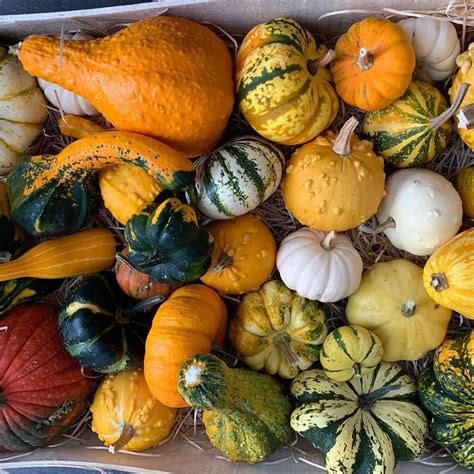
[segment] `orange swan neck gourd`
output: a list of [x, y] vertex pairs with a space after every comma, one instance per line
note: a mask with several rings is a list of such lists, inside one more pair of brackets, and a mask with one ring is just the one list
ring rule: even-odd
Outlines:
[[220, 38], [206, 27], [189, 20], [173, 17], [156, 17], [142, 20], [108, 37], [86, 41], [65, 40], [61, 51], [60, 39], [46, 36], [31, 36], [22, 43], [18, 54], [24, 67], [31, 75], [53, 82], [86, 98], [118, 129], [153, 136], [190, 157], [201, 155], [213, 148], [224, 131], [233, 107], [234, 95], [232, 59], [227, 48]]

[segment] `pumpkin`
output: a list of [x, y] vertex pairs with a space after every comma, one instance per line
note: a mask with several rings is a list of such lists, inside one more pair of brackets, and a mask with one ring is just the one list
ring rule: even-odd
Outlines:
[[423, 280], [426, 291], [436, 303], [456, 311], [470, 319], [474, 319], [474, 227], [459, 234], [436, 250], [426, 263], [423, 273]]
[[207, 216], [214, 219], [226, 219], [245, 214], [253, 210], [275, 192], [280, 183], [283, 171], [284, 157], [280, 150], [271, 144], [256, 137], [242, 137], [228, 142], [210, 154], [198, 165], [196, 183], [198, 197], [197, 206], [200, 211]]
[[424, 440], [428, 430], [427, 420], [422, 410], [415, 404], [417, 392], [415, 379], [403, 373], [399, 364], [381, 363], [372, 372], [344, 383], [332, 380], [321, 370], [314, 369], [303, 372], [295, 378], [291, 386], [291, 393], [295, 397], [297, 405], [291, 416], [291, 426], [298, 433], [309, 440], [325, 454], [327, 472], [334, 474], [343, 472], [356, 474], [377, 473], [393, 474], [397, 460], [414, 460], [422, 455], [424, 448]]
[[101, 274], [83, 278], [67, 295], [62, 305], [59, 317], [59, 328], [61, 337], [68, 352], [84, 366], [90, 368], [99, 373], [112, 373], [131, 368], [141, 367], [143, 361], [145, 340], [150, 327], [151, 319], [147, 314], [141, 314], [134, 310], [123, 297], [113, 277], [109, 274]]
[[26, 73], [18, 59], [7, 53], [6, 48], [0, 47], [0, 175], [8, 174], [15, 167], [20, 156], [26, 152], [29, 145], [41, 130], [47, 116], [46, 101], [34, 78]]
[[180, 288], [171, 294], [167, 301], [160, 306], [153, 320], [153, 324], [146, 341], [146, 347], [144, 363], [144, 372], [146, 380], [151, 392], [160, 402], [166, 406], [178, 408], [188, 406], [179, 393], [177, 387], [179, 371], [184, 362], [195, 354], [210, 352], [212, 344], [222, 345], [226, 337], [227, 311], [225, 304], [215, 291], [203, 285], [195, 284]]
[[20, 305], [8, 312], [1, 325], [8, 329], [0, 333], [0, 451], [28, 451], [48, 444], [55, 438], [64, 432], [85, 413], [93, 390], [93, 382], [82, 374], [80, 365], [69, 355], [62, 345], [57, 328], [58, 311], [53, 305], [36, 303]]
[[181, 368], [178, 385], [179, 392], [188, 403], [195, 408], [204, 410], [203, 419], [207, 434], [212, 444], [220, 450], [231, 461], [254, 463], [261, 462], [283, 444], [289, 441], [291, 434], [289, 423], [291, 406], [280, 385], [271, 376], [243, 369], [229, 369], [223, 361], [210, 354], [200, 354], [189, 359]]
[[47, 279], [65, 278], [84, 275], [104, 270], [110, 267], [114, 263], [116, 244], [112, 233], [109, 229], [96, 228], [82, 231], [75, 234], [42, 242], [14, 260], [0, 265], [0, 282], [11, 280], [17, 278], [29, 277]]
[[309, 368], [319, 357], [321, 345], [327, 333], [326, 318], [326, 312], [317, 302], [301, 297], [286, 287], [282, 282], [274, 280], [266, 283], [257, 291], [246, 294], [237, 307], [236, 316], [230, 323], [229, 337], [240, 359], [253, 370], [263, 370], [270, 374], [277, 374], [284, 378], [294, 378], [300, 371]]
[[386, 187], [386, 195], [381, 203], [376, 216], [378, 221], [386, 236], [395, 247], [415, 255], [431, 255], [435, 250], [454, 236], [457, 232], [462, 222], [462, 201], [451, 183], [444, 177], [430, 170], [424, 169], [409, 170], [405, 169], [391, 174], [387, 180]]
[[456, 176], [455, 183], [455, 187], [459, 194], [462, 201], [464, 214], [473, 220], [474, 216], [474, 166], [464, 168], [459, 171]]
[[52, 82], [82, 96], [91, 102], [115, 128], [152, 136], [189, 156], [197, 156], [208, 152], [218, 141], [226, 126], [233, 107], [233, 84], [231, 56], [223, 41], [207, 27], [183, 18], [157, 16], [136, 22], [109, 37], [85, 41], [61, 40], [46, 36], [29, 36], [21, 45], [18, 56], [26, 70], [33, 75]]
[[337, 93], [348, 104], [367, 111], [373, 111], [387, 106], [404, 94], [410, 83], [415, 66], [415, 53], [410, 39], [401, 26], [383, 18], [368, 17], [352, 25], [347, 32], [341, 35], [335, 45], [336, 58], [331, 64], [331, 70], [333, 74]]
[[474, 408], [474, 330], [451, 339], [447, 339], [437, 351], [434, 358], [433, 364], [426, 368], [419, 380], [418, 389], [421, 400], [424, 406], [432, 413], [433, 417], [430, 428], [430, 436], [437, 443], [449, 450], [459, 465], [468, 468], [474, 468], [474, 438], [472, 413]]
[[418, 360], [441, 343], [446, 335], [447, 328], [451, 315], [451, 311], [435, 303], [430, 297], [423, 286], [423, 270], [409, 260], [396, 259], [389, 262], [377, 263], [364, 272], [361, 283], [357, 291], [350, 296], [346, 308], [346, 316], [349, 323], [353, 325], [361, 326], [373, 332], [382, 342], [383, 350], [383, 360], [388, 361], [411, 360]]
[[415, 76], [424, 81], [433, 82], [443, 81], [448, 78], [454, 71], [456, 67], [456, 58], [460, 51], [460, 43], [455, 26], [450, 21], [446, 21], [435, 17], [420, 17], [418, 18], [409, 18], [401, 20], [397, 24], [402, 27], [407, 34], [414, 48], [416, 57], [416, 63]]
[[138, 214], [133, 215], [127, 223], [125, 230], [125, 236], [128, 246], [128, 260], [133, 267], [140, 272], [148, 274], [156, 281], [173, 285], [198, 279], [206, 272], [210, 265], [213, 246], [213, 240], [206, 228], [201, 225], [194, 209], [190, 206], [181, 202], [178, 198], [167, 198], [163, 196], [161, 201], [148, 206]]
[[142, 451], [154, 447], [165, 439], [170, 432], [176, 417], [176, 409], [166, 407], [153, 397], [146, 384], [142, 368], [123, 371], [117, 374], [110, 374], [106, 376], [95, 393], [94, 400], [91, 406], [92, 420], [92, 429], [105, 444], [111, 452], [116, 452], [122, 449], [130, 451]]
[[53, 127], [52, 131], [73, 138], [79, 139], [100, 133], [106, 130], [98, 123], [80, 116], [68, 114], [59, 118], [56, 124], [51, 127]]
[[54, 156], [25, 157], [7, 180], [7, 187], [13, 219], [25, 229], [29, 234], [39, 236], [50, 236], [75, 232], [83, 227], [87, 220], [90, 205], [87, 178], [94, 172], [107, 166], [122, 163], [134, 164], [143, 168], [160, 182], [164, 188], [174, 190], [193, 184], [195, 173], [192, 162], [184, 158], [182, 154], [151, 138], [132, 133], [111, 131], [97, 134], [80, 139], [67, 146], [62, 152]]
[[281, 277], [286, 286], [302, 297], [323, 302], [334, 302], [344, 298], [351, 294], [358, 288], [363, 270], [363, 263], [359, 254], [353, 246], [351, 240], [343, 234], [328, 233], [305, 227], [290, 234], [281, 242], [277, 257], [277, 267]]
[[286, 207], [303, 225], [326, 231], [344, 231], [358, 226], [374, 215], [384, 195], [384, 181], [383, 160], [373, 153], [370, 142], [358, 139], [353, 132], [358, 123], [353, 116], [345, 124], [337, 136], [330, 131], [296, 150], [289, 161], [282, 183], [282, 192]]
[[22, 230], [11, 220], [11, 216], [8, 196], [6, 191], [5, 182], [1, 181], [0, 184], [0, 253], [3, 253], [5, 257], [11, 257], [12, 253], [14, 253], [23, 242], [25, 240], [25, 236]]
[[333, 380], [340, 382], [345, 382], [357, 377], [365, 376], [374, 370], [381, 361], [383, 353], [383, 349], [381, 341], [375, 334], [360, 326], [342, 326], [332, 331], [324, 341], [320, 357], [320, 361], [326, 376]]
[[229, 220], [212, 223], [206, 227], [214, 240], [214, 248], [212, 254], [212, 262], [209, 269], [201, 278], [204, 283], [224, 294], [237, 295], [258, 289], [271, 275], [275, 267], [276, 243], [274, 238], [266, 224], [257, 216], [249, 214]]

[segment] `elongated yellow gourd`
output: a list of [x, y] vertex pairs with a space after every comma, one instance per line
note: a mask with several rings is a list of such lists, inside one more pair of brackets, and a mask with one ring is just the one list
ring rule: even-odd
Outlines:
[[68, 114], [60, 118], [57, 123], [59, 130], [63, 135], [74, 138], [79, 139], [92, 135], [106, 131], [101, 125], [83, 117]]
[[17, 259], [8, 263], [0, 264], [0, 281], [6, 281], [17, 278], [28, 277], [47, 279], [64, 278], [84, 275], [98, 272], [111, 267], [115, 259], [116, 244], [113, 235], [109, 230], [100, 228], [85, 230], [68, 236], [50, 240], [41, 243], [34, 247]]

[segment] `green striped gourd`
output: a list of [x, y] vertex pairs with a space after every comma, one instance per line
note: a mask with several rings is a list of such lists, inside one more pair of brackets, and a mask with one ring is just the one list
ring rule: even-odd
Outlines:
[[284, 158], [280, 150], [268, 142], [256, 137], [249, 136], [236, 139], [227, 143], [211, 153], [203, 160], [197, 168], [196, 184], [198, 195], [198, 207], [201, 212], [210, 218], [219, 219], [227, 219], [242, 215], [251, 211], [273, 194], [279, 185], [282, 177]]
[[424, 413], [414, 402], [417, 393], [415, 380], [410, 376], [403, 373], [399, 364], [380, 363], [371, 373], [347, 382], [339, 382], [329, 379], [322, 370], [314, 369], [303, 372], [296, 377], [291, 386], [291, 393], [295, 398], [298, 406], [291, 415], [291, 425], [293, 429], [316, 445], [325, 455], [327, 472], [337, 474], [344, 473], [357, 474], [380, 473], [389, 474], [393, 472], [397, 460], [412, 460], [418, 458], [424, 451], [424, 439], [428, 431], [428, 425]]

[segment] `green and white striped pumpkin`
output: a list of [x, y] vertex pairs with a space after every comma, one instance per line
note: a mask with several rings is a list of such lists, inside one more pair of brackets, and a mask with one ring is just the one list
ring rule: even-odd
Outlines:
[[228, 219], [248, 213], [254, 209], [268, 198], [279, 186], [283, 174], [284, 158], [282, 152], [272, 144], [256, 137], [249, 136], [236, 139], [225, 144], [208, 155], [197, 167], [196, 185], [198, 196], [197, 208], [206, 216], [216, 219]]
[[322, 370], [315, 369], [303, 372], [296, 377], [291, 386], [291, 391], [297, 402], [298, 407], [291, 414], [291, 425], [294, 430], [312, 442], [325, 454], [328, 473], [365, 474], [371, 473], [387, 474], [393, 472], [397, 460], [412, 460], [418, 458], [424, 451], [424, 439], [428, 431], [427, 420], [423, 412], [414, 402], [417, 390], [415, 381], [411, 376], [404, 374], [398, 364], [380, 363], [373, 372], [349, 382], [339, 382], [329, 379]]

